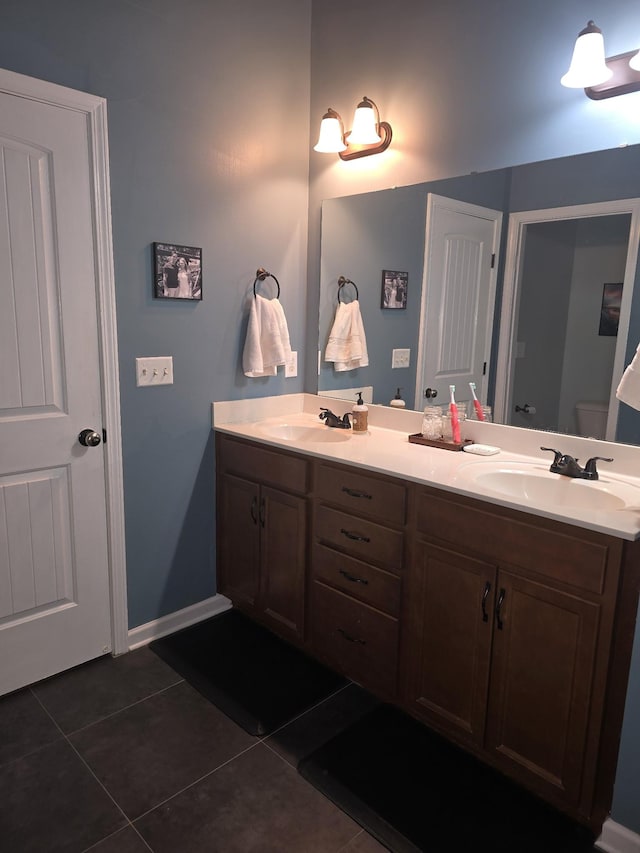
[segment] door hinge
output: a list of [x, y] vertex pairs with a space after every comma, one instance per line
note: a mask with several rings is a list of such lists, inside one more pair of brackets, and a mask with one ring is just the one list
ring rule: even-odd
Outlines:
[[482, 374], [483, 376], [486, 375], [487, 366], [487, 362], [485, 361], [483, 364], [483, 370]]
[[102, 430], [102, 434], [103, 442], [104, 443], [106, 444], [107, 440], [107, 436], [106, 429], [103, 428]]
[[495, 253], [492, 253], [491, 258], [491, 263], [490, 267], [492, 270], [495, 266], [495, 260], [496, 256]]

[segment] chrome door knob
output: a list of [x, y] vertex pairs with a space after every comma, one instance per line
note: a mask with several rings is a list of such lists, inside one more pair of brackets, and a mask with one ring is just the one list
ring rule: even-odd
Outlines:
[[95, 447], [101, 443], [101, 437], [99, 433], [92, 429], [89, 428], [82, 430], [78, 437], [79, 443], [86, 447]]

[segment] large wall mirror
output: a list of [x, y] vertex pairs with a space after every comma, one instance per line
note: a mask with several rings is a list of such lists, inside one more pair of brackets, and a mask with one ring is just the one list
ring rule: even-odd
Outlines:
[[[615, 387], [640, 341], [640, 270], [637, 257], [640, 232], [640, 144], [620, 148], [324, 201], [322, 215], [318, 392], [327, 396], [349, 396], [354, 389], [368, 388], [374, 403], [389, 404], [399, 388], [408, 408], [420, 409], [428, 402], [423, 395], [441, 377], [438, 402], [448, 403], [448, 384], [460, 376], [456, 394], [464, 401], [469, 397], [468, 378], [473, 375], [484, 402], [493, 406], [496, 421], [516, 425], [640, 444], [640, 413], [615, 400]], [[369, 366], [339, 372], [323, 355], [335, 319], [340, 275], [355, 281], [367, 345]], [[456, 239], [442, 246], [444, 274], [433, 256], [433, 199], [457, 201], [462, 212], [493, 223], [477, 252], [472, 237], [467, 240], [457, 222], [449, 227]], [[493, 265], [487, 279], [488, 297], [475, 292], [473, 263]], [[403, 299], [385, 303], [385, 280], [398, 272]], [[441, 356], [435, 378], [426, 379], [425, 363], [432, 367], [434, 334]], [[392, 368], [394, 350], [409, 350], [409, 367]], [[356, 293], [344, 287], [340, 298], [345, 302]], [[463, 369], [469, 360], [475, 360], [470, 372]]]

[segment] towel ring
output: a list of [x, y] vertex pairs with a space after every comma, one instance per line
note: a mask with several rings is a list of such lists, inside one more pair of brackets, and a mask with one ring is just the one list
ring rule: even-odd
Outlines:
[[340, 302], [340, 296], [341, 290], [346, 284], [350, 284], [354, 287], [356, 294], [356, 299], [359, 300], [359, 294], [357, 286], [353, 281], [341, 275], [338, 280], [338, 292], [337, 296], [338, 298], [338, 302]]
[[278, 280], [275, 275], [265, 270], [264, 268], [260, 267], [256, 273], [256, 277], [254, 281], [253, 287], [254, 299], [257, 295], [256, 290], [256, 285], [258, 281], [263, 281], [268, 277], [272, 278], [275, 282], [277, 286], [277, 294], [276, 298], [279, 298], [280, 294], [280, 285]]

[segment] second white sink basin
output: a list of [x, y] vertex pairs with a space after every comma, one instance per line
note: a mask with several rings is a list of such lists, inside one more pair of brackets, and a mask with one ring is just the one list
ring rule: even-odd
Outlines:
[[281, 423], [276, 424], [261, 424], [259, 429], [265, 436], [281, 440], [292, 442], [313, 443], [340, 442], [348, 440], [352, 431], [328, 427], [323, 424], [313, 425], [305, 425]]
[[469, 465], [462, 473], [461, 480], [468, 477], [482, 490], [517, 500], [520, 504], [528, 504], [556, 509], [613, 511], [640, 506], [640, 488], [633, 485], [615, 480], [606, 475], [601, 475], [601, 480], [591, 481], [550, 473], [545, 467], [524, 463], [511, 465], [503, 463], [499, 467], [491, 463]]

